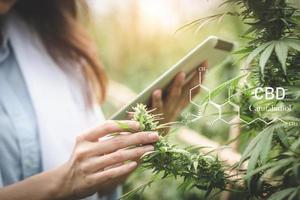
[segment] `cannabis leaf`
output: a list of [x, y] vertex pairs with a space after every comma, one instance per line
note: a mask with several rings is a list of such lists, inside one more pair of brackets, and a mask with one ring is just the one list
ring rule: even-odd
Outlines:
[[271, 55], [274, 49], [275, 45], [274, 43], [271, 43], [263, 52], [261, 55], [259, 62], [260, 68], [261, 68], [261, 72], [262, 76], [264, 74], [264, 70], [265, 66]]
[[277, 41], [275, 45], [275, 51], [278, 58], [281, 64], [283, 70], [286, 76], [287, 72], [286, 67], [286, 62], [288, 54], [288, 47], [284, 41]]

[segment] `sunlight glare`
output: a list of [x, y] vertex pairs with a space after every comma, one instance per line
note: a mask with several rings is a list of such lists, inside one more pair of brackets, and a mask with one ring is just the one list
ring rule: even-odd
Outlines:
[[177, 27], [179, 26], [179, 14], [180, 16], [179, 10], [176, 10], [176, 5], [174, 1], [166, 0], [140, 0], [139, 3], [139, 10], [142, 24], [145, 24], [150, 27], [148, 28], [153, 27], [160, 28], [164, 30], [173, 30]]

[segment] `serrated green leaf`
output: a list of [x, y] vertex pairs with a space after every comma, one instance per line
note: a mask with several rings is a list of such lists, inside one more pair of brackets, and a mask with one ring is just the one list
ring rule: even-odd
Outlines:
[[246, 60], [246, 65], [249, 65], [255, 57], [259, 55], [263, 50], [271, 44], [271, 42], [266, 42], [268, 43], [265, 43], [261, 45], [252, 51], [248, 56]]
[[259, 144], [261, 148], [259, 148], [257, 149], [261, 149], [260, 154], [260, 159], [263, 164], [265, 164], [269, 153], [271, 149], [273, 136], [274, 130], [275, 129], [270, 129], [270, 130], [266, 135], [265, 133], [265, 137], [259, 142]]
[[266, 170], [276, 165], [276, 163], [269, 163], [267, 164], [266, 164], [253, 170], [248, 173], [243, 178], [246, 180], [250, 178], [252, 178], [250, 177], [264, 170]]
[[209, 94], [204, 97], [203, 99], [203, 103], [208, 101], [210, 99], [208, 98], [213, 98], [220, 94], [224, 88], [228, 87], [233, 84], [237, 84], [242, 78], [246, 76], [246, 74], [242, 74], [238, 76], [233, 78], [232, 79], [225, 82], [221, 84], [213, 90], [211, 92], [209, 97]]
[[248, 28], [248, 29], [241, 35], [246, 36], [253, 32], [257, 30], [257, 28], [253, 26], [253, 27]]
[[281, 129], [277, 130], [276, 134], [283, 145], [287, 148], [289, 148], [289, 142], [288, 142], [286, 134], [281, 130], [279, 130]]
[[294, 192], [296, 188], [288, 188], [277, 192], [270, 196], [267, 200], [282, 200], [286, 198]]
[[300, 189], [296, 190], [291, 194], [290, 195], [288, 200], [293, 200], [295, 198], [299, 191], [298, 190]]
[[263, 52], [260, 57], [259, 64], [261, 69], [261, 73], [263, 76], [264, 72], [265, 66], [271, 55], [274, 49], [275, 45], [274, 43], [273, 43], [269, 45]]
[[300, 51], [300, 41], [299, 40], [287, 39], [285, 40], [284, 40], [288, 46], [298, 51]]
[[293, 173], [295, 174], [296, 178], [298, 178], [299, 181], [300, 177], [300, 163], [298, 163], [294, 165], [293, 168]]
[[283, 70], [286, 75], [286, 63], [288, 52], [288, 48], [287, 44], [283, 41], [278, 41], [275, 46], [275, 50], [277, 57], [281, 64]]
[[[255, 149], [254, 149], [250, 157], [247, 168], [247, 174], [248, 174], [255, 169], [257, 161], [259, 157], [259, 149], [257, 148]], [[251, 188], [252, 177], [251, 175], [247, 180], [247, 185], [250, 192], [250, 194], [252, 189]]]
[[256, 148], [252, 151], [252, 152], [249, 160], [247, 169], [247, 173], [249, 173], [255, 169], [256, 164], [259, 157], [260, 151], [260, 149]]
[[291, 147], [292, 150], [295, 151], [300, 152], [299, 150], [300, 146], [300, 137], [294, 142], [293, 143]]
[[273, 130], [273, 126], [270, 126], [268, 127], [263, 130], [249, 143], [247, 147], [244, 151], [240, 160], [240, 162], [239, 167], [250, 155], [252, 153], [250, 152], [254, 150], [261, 139], [267, 134], [272, 127]]
[[268, 174], [272, 175], [273, 174], [277, 173], [278, 171], [283, 169], [285, 167], [291, 164], [294, 161], [290, 158], [286, 158], [288, 159], [282, 159], [274, 163], [276, 164], [276, 165], [268, 170]]

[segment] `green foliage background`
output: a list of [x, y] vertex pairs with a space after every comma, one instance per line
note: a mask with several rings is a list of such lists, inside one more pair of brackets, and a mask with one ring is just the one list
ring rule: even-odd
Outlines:
[[[298, 93], [299, 89], [300, 57], [300, 35], [299, 31], [300, 21], [300, 16], [299, 9], [293, 4], [284, 0], [265, 1], [259, 0], [231, 0], [227, 2], [240, 6], [241, 10], [238, 14], [249, 27], [243, 35], [247, 40], [247, 46], [243, 48], [240, 53], [247, 55], [246, 62], [251, 71], [246, 84], [236, 87], [237, 91], [241, 89], [249, 91], [239, 95], [237, 102], [244, 108], [241, 114], [252, 119], [259, 117], [268, 122], [270, 122], [279, 117], [287, 123], [278, 121], [268, 124], [257, 122], [244, 127], [242, 135], [248, 135], [252, 134], [254, 136], [247, 146], [242, 155], [241, 163], [248, 160], [247, 174], [245, 178], [247, 182], [247, 195], [251, 197], [274, 199], [278, 200], [283, 199], [299, 199], [300, 195], [300, 166], [299, 103], [299, 97]], [[275, 87], [284, 87], [287, 91], [287, 96], [282, 100], [268, 100], [264, 99], [255, 103], [256, 108], [263, 105], [274, 106], [292, 106], [292, 110], [284, 113], [280, 113], [276, 116], [269, 112], [250, 112], [246, 110], [249, 103], [253, 103], [253, 93], [251, 93], [257, 86], [277, 88]]]
[[[212, 89], [242, 73], [239, 69], [246, 66], [250, 71], [247, 81], [233, 82], [215, 93], [214, 99], [221, 104], [228, 96], [228, 87], [234, 87], [234, 101], [241, 106], [241, 120], [250, 121], [259, 117], [270, 123], [274, 118], [279, 117], [290, 123], [286, 124], [279, 122], [267, 124], [258, 121], [249, 125], [241, 123], [242, 132], [236, 140], [239, 144], [239, 151], [243, 154], [241, 162], [249, 162], [245, 177], [246, 183], [244, 188], [235, 188], [241, 192], [232, 192], [230, 199], [291, 199], [300, 199], [300, 143], [299, 130], [300, 67], [300, 44], [299, 13], [294, 2], [283, 0], [231, 0], [224, 2], [224, 6], [211, 11], [206, 16], [217, 14], [219, 16], [205, 18], [202, 14], [193, 24], [173, 35], [174, 29], [168, 32], [156, 31], [150, 34], [145, 34], [138, 30], [137, 14], [132, 10], [128, 20], [124, 20], [124, 16], [128, 15], [114, 10], [102, 17], [92, 30], [98, 45], [102, 60], [110, 77], [138, 92], [144, 88], [161, 73], [186, 53], [191, 48], [211, 34], [240, 42], [241, 49], [234, 55], [231, 63], [210, 69], [203, 84]], [[204, 193], [195, 189], [185, 193], [177, 188], [178, 184], [183, 180], [174, 180], [168, 179], [154, 184], [136, 199], [160, 199], [165, 200], [174, 199], [204, 199]], [[228, 130], [229, 126], [221, 122], [210, 127], [208, 118], [188, 126], [189, 127], [221, 144], [227, 144], [229, 139]], [[287, 98], [281, 101], [267, 100], [258, 101], [253, 98], [253, 90], [258, 86], [267, 87], [283, 87], [287, 89]], [[249, 106], [254, 103], [256, 107], [263, 106], [293, 105], [292, 111], [275, 115], [265, 112], [249, 111]], [[124, 188], [125, 192], [146, 182], [152, 176], [150, 172], [145, 172], [132, 175]], [[107, 117], [116, 110], [109, 102], [104, 107]], [[168, 139], [181, 146], [185, 146], [174, 134]], [[200, 102], [208, 95], [203, 93], [197, 98]], [[184, 112], [195, 112], [195, 107], [191, 106]], [[203, 27], [196, 35], [195, 32], [199, 26]], [[220, 195], [216, 195], [211, 199], [221, 199]]]

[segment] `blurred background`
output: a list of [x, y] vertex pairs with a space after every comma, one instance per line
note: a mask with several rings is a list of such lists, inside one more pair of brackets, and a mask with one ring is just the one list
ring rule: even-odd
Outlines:
[[[142, 90], [173, 64], [190, 50], [210, 35], [215, 35], [230, 40], [241, 42], [239, 37], [244, 32], [245, 28], [241, 21], [234, 17], [221, 17], [215, 20], [204, 20], [200, 23], [196, 23], [185, 27], [184, 25], [205, 17], [229, 11], [234, 11], [235, 7], [218, 7], [224, 1], [213, 0], [95, 0], [88, 0], [92, 13], [93, 23], [88, 28], [97, 43], [101, 59], [109, 77], [110, 83], [108, 99], [103, 108], [106, 116], [108, 117]], [[211, 125], [208, 118], [178, 129], [169, 136], [171, 141], [179, 145], [185, 146], [193, 144], [215, 147], [224, 145], [240, 131], [221, 122]], [[149, 200], [158, 199], [162, 200], [197, 199], [202, 199], [204, 193], [198, 190], [193, 190], [183, 193], [178, 187], [181, 180], [165, 180], [153, 184], [141, 195], [135, 198]], [[211, 89], [240, 73], [238, 64], [233, 62], [210, 68], [207, 74], [204, 85]], [[134, 173], [124, 186], [124, 193], [150, 180], [151, 172]], [[238, 150], [233, 144], [232, 148], [223, 153], [225, 158], [239, 159]], [[216, 101], [221, 104], [227, 97], [227, 91], [223, 91], [216, 97]], [[217, 195], [212, 199], [230, 199], [230, 195], [223, 193]], [[189, 106], [182, 116], [195, 110], [194, 106]]]

